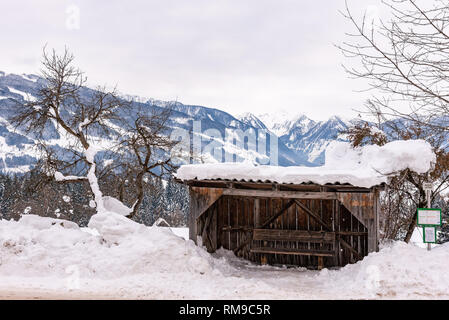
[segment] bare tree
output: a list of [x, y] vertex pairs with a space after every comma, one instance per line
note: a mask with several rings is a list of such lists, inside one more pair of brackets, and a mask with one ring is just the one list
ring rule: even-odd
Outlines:
[[373, 114], [381, 113], [386, 116], [401, 117], [417, 124], [421, 127], [426, 126], [436, 130], [449, 131], [449, 2], [439, 0], [384, 0], [380, 2], [389, 10], [391, 17], [387, 22], [381, 19], [374, 19], [370, 21], [366, 14], [358, 21], [350, 10], [346, 2], [346, 10], [343, 14], [353, 26], [355, 33], [348, 34], [349, 40], [342, 43], [339, 47], [346, 56], [356, 58], [360, 63], [359, 67], [346, 67], [346, 71], [355, 78], [363, 78], [369, 80], [369, 86], [375, 92], [366, 105], [368, 113]]
[[114, 123], [121, 121], [120, 112], [130, 107], [130, 103], [120, 98], [115, 90], [107, 91], [104, 87], [94, 90], [85, 88], [87, 79], [81, 71], [73, 65], [74, 57], [66, 48], [63, 54], [59, 55], [53, 50], [49, 54], [44, 47], [41, 74], [46, 83], [38, 90], [35, 101], [27, 101], [19, 104], [14, 115], [10, 120], [15, 126], [39, 138], [53, 126], [66, 142], [64, 153], [59, 152], [45, 141], [41, 140], [40, 149], [44, 155], [41, 160], [45, 173], [64, 183], [71, 182], [88, 181], [91, 189], [98, 213], [104, 209], [102, 197], [96, 174], [96, 164], [95, 157], [97, 150], [95, 143], [101, 137], [119, 135], [112, 128]]
[[449, 126], [449, 7], [448, 1], [392, 0], [381, 1], [390, 14], [388, 20], [377, 18], [370, 20], [365, 12], [360, 20], [356, 19], [346, 3], [346, 10], [343, 14], [353, 27], [354, 33], [348, 34], [349, 40], [339, 46], [345, 56], [355, 58], [359, 64], [355, 67], [344, 67], [350, 76], [368, 80], [369, 90], [373, 91], [372, 97], [367, 100], [364, 113], [370, 115], [390, 132], [388, 139], [373, 135], [369, 128], [373, 125], [353, 126], [350, 138], [354, 145], [362, 144], [367, 139], [376, 144], [382, 144], [395, 139], [424, 139], [432, 145], [437, 155], [437, 162], [432, 170], [426, 174], [420, 175], [408, 170], [399, 173], [398, 177], [391, 179], [389, 183], [390, 188], [384, 200], [384, 208], [391, 218], [390, 223], [392, 227], [387, 233], [395, 234], [400, 229], [405, 230], [404, 240], [408, 242], [416, 225], [416, 207], [425, 207], [426, 201], [422, 183], [428, 181], [434, 182], [435, 188], [431, 197], [433, 201], [448, 185], [449, 157], [446, 151]]
[[124, 152], [123, 156], [124, 162], [122, 162], [125, 171], [122, 188], [126, 181], [132, 180], [136, 189], [136, 199], [132, 208], [132, 212], [128, 217], [133, 218], [138, 211], [144, 197], [144, 182], [146, 175], [160, 178], [164, 177], [168, 179], [168, 175], [173, 172], [176, 167], [172, 162], [171, 155], [171, 150], [178, 142], [171, 139], [169, 135], [169, 128], [167, 124], [172, 111], [169, 107], [162, 109], [151, 109], [147, 106], [140, 108], [132, 124], [128, 126], [126, 131], [123, 135], [117, 149], [117, 153]]

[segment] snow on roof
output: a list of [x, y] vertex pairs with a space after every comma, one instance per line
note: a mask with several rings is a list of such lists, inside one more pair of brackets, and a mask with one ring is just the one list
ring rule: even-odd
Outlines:
[[372, 187], [387, 182], [388, 177], [401, 170], [408, 168], [418, 173], [424, 173], [428, 171], [436, 160], [436, 156], [429, 143], [423, 140], [399, 140], [388, 143], [383, 146], [372, 145], [356, 148], [352, 148], [348, 142], [333, 141], [326, 150], [324, 166], [318, 167], [291, 166], [287, 167], [260, 165], [255, 165], [251, 163], [228, 163], [190, 164], [181, 166], [174, 175], [181, 180], [210, 180], [217, 179], [245, 181], [267, 181], [290, 184], [313, 183], [322, 185], [326, 184], [345, 183], [360, 187]]

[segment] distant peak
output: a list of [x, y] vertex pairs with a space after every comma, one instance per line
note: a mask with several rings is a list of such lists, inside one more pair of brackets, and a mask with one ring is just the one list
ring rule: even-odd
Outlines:
[[329, 120], [334, 120], [341, 121], [341, 118], [340, 117], [336, 115], [331, 115], [333, 116], [329, 117]]
[[250, 125], [257, 128], [264, 129], [268, 129], [264, 122], [256, 116], [253, 114], [249, 112], [244, 112], [244, 113], [237, 115], [236, 114], [236, 118], [242, 122]]
[[248, 112], [243, 112], [245, 113], [237, 114], [236, 117], [238, 119], [257, 119], [259, 118], [252, 113]]

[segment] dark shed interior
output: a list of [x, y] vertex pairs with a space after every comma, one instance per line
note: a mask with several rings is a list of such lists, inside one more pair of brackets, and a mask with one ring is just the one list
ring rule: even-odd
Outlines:
[[189, 186], [190, 194], [189, 238], [205, 246], [210, 253], [221, 247], [233, 251], [238, 256], [260, 264], [299, 266], [315, 269], [343, 266], [360, 260], [370, 252], [378, 251], [378, 240], [379, 191], [383, 186], [367, 188], [338, 183], [321, 185], [311, 183], [293, 184], [280, 184], [269, 181], [258, 181], [196, 180], [181, 181]]

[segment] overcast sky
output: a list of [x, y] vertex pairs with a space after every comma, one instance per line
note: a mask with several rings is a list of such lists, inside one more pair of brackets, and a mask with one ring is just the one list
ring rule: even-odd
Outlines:
[[[323, 119], [335, 114], [345, 116], [355, 115], [350, 109], [360, 108], [367, 94], [353, 92], [366, 87], [362, 81], [349, 79], [340, 64], [347, 61], [333, 45], [345, 40], [344, 33], [352, 29], [338, 11], [344, 9], [344, 0], [309, 1], [295, 0], [125, 0], [79, 1], [49, 0], [16, 0], [0, 2], [0, 49], [0, 70], [12, 73], [38, 73], [42, 46], [60, 49], [67, 45], [76, 57], [76, 63], [88, 76], [90, 85], [117, 85], [122, 93], [218, 108], [234, 114], [245, 112], [259, 113], [285, 111], [294, 114], [303, 113], [314, 119]], [[355, 12], [361, 13], [367, 8], [375, 11], [378, 0], [348, 1]]]

